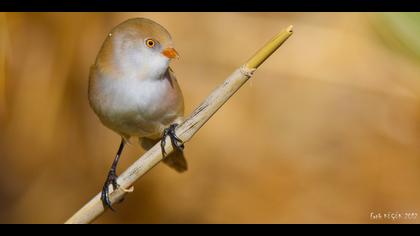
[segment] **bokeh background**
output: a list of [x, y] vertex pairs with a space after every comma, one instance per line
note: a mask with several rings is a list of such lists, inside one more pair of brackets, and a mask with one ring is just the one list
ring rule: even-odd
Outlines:
[[[122, 204], [116, 205], [117, 213], [107, 212], [94, 223], [420, 223], [420, 216], [404, 219], [404, 213], [420, 214], [420, 39], [420, 13], [0, 13], [0, 223], [62, 223], [95, 194], [100, 190], [119, 143], [119, 137], [102, 125], [89, 107], [87, 97], [88, 70], [109, 30], [117, 24], [131, 17], [149, 17], [170, 30], [181, 59], [172, 63], [185, 97], [187, 115], [236, 68], [282, 28], [294, 24], [294, 34], [258, 71], [255, 75], [194, 137], [185, 147], [190, 170], [180, 175], [161, 163], [135, 184], [135, 192], [128, 195]], [[125, 149], [119, 168], [119, 173], [143, 153], [141, 148], [133, 145]], [[371, 216], [401, 212], [403, 219], [375, 219]]]

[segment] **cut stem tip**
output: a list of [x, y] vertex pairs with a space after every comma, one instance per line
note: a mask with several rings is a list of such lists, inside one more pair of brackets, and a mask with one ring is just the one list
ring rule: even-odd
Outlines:
[[268, 42], [250, 58], [246, 64], [246, 68], [247, 67], [251, 69], [256, 69], [284, 43], [292, 34], [293, 32], [293, 27], [291, 24], [290, 26], [283, 30]]

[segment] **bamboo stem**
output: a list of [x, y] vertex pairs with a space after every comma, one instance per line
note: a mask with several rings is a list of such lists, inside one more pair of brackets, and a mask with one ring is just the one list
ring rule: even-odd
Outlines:
[[[232, 73], [224, 82], [224, 83], [214, 90], [198, 108], [182, 123], [176, 129], [176, 134], [184, 143], [189, 141], [193, 136], [217, 111], [252, 75], [255, 70], [292, 35], [292, 26], [283, 30], [252, 56], [246, 63]], [[125, 171], [120, 176], [116, 182], [122, 187], [110, 193], [110, 199], [112, 204], [119, 202], [126, 193], [123, 189], [128, 189], [133, 185], [135, 181], [145, 174], [162, 160], [162, 155], [159, 142], [136, 161]], [[90, 223], [102, 214], [105, 210], [100, 198], [100, 193], [99, 193], [85, 205], [69, 219], [64, 223], [71, 224]], [[167, 137], [165, 149], [168, 154], [174, 151], [168, 136]]]

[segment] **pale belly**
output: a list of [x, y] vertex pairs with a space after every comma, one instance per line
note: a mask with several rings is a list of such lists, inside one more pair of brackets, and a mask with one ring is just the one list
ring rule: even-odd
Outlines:
[[96, 113], [104, 125], [125, 137], [136, 136], [141, 138], [145, 137], [155, 139], [160, 137], [164, 129], [172, 123], [177, 122], [182, 119], [183, 107], [183, 100], [182, 95], [177, 86], [173, 86], [168, 79], [143, 81], [135, 80], [115, 80], [109, 81], [105, 80], [98, 81], [94, 88], [102, 92], [96, 96], [98, 98], [90, 98], [98, 101], [91, 103]]

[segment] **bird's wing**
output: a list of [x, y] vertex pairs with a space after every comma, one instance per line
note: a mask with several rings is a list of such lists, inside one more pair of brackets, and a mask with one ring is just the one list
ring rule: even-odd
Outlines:
[[181, 116], [185, 115], [184, 114], [184, 100], [183, 95], [177, 80], [175, 74], [171, 68], [169, 66], [168, 68], [168, 78], [170, 81], [171, 85], [178, 95], [177, 97], [179, 101], [178, 111], [178, 115]]

